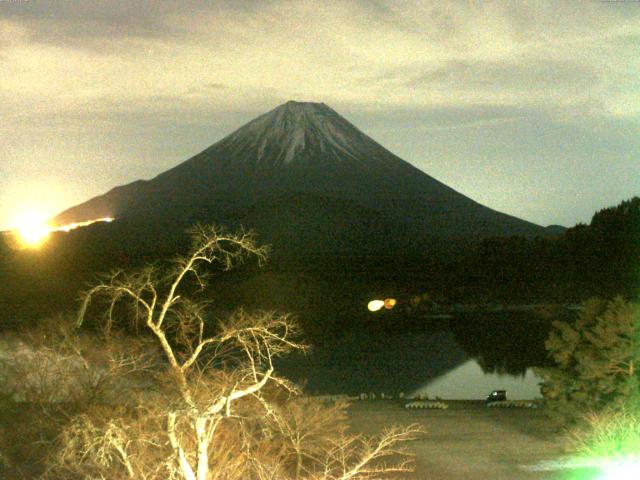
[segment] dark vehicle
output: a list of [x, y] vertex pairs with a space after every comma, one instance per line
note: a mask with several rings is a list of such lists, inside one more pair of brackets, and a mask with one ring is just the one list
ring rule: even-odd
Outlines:
[[495, 390], [491, 392], [491, 393], [486, 399], [487, 403], [491, 402], [500, 401], [507, 401], [506, 390]]

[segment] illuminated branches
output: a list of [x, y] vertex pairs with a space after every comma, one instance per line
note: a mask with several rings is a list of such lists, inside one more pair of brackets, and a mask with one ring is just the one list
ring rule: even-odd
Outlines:
[[[342, 480], [372, 478], [396, 478], [399, 474], [414, 471], [406, 448], [398, 447], [405, 442], [414, 439], [423, 431], [417, 426], [413, 425], [406, 428], [393, 427], [386, 430], [377, 438], [368, 438], [361, 436], [343, 436], [330, 448], [325, 452], [324, 470], [326, 474], [320, 478], [324, 480]], [[386, 460], [394, 457], [405, 458], [401, 461], [396, 463], [379, 463], [379, 461]]]
[[[194, 298], [192, 294], [205, 291], [208, 267], [226, 271], [250, 256], [265, 261], [267, 249], [257, 246], [251, 233], [229, 234], [213, 227], [197, 227], [193, 232], [195, 245], [187, 256], [176, 259], [168, 270], [153, 265], [134, 273], [116, 272], [85, 293], [77, 320], [79, 327], [94, 309], [91, 304], [100, 303], [104, 337], [108, 343], [125, 317], [141, 335], [145, 332], [153, 341], [158, 362], [145, 368], [147, 378], [128, 381], [119, 399], [96, 403], [70, 422], [63, 433], [59, 450], [48, 472], [49, 478], [126, 478], [195, 480], [226, 479], [353, 479], [379, 478], [383, 473], [407, 471], [408, 464], [402, 461], [390, 466], [375, 464], [379, 459], [405, 454], [394, 445], [414, 437], [417, 429], [389, 430], [376, 441], [344, 434], [342, 407], [328, 408], [316, 403], [297, 399], [298, 387], [276, 374], [274, 360], [293, 351], [303, 351], [306, 347], [298, 341], [299, 328], [291, 316], [267, 312], [249, 313], [241, 309], [215, 324], [207, 313], [209, 302]], [[122, 357], [116, 365], [135, 370], [137, 363], [136, 357]]]
[[[187, 479], [206, 480], [209, 470], [208, 449], [216, 430], [222, 419], [232, 417], [234, 403], [247, 396], [260, 397], [262, 390], [270, 381], [293, 391], [288, 382], [274, 375], [273, 358], [293, 350], [300, 350], [304, 347], [295, 341], [296, 327], [289, 317], [266, 313], [250, 316], [241, 310], [225, 322], [221, 322], [216, 333], [210, 336], [205, 335], [205, 303], [183, 298], [180, 290], [189, 276], [202, 288], [206, 285], [203, 266], [216, 264], [227, 270], [247, 256], [255, 256], [261, 263], [266, 258], [266, 249], [256, 246], [252, 234], [229, 235], [212, 227], [196, 227], [193, 232], [194, 246], [189, 256], [178, 258], [167, 273], [150, 266], [134, 274], [117, 272], [85, 294], [78, 318], [78, 325], [82, 325], [91, 301], [99, 297], [106, 301], [104, 325], [106, 334], [111, 332], [120, 303], [129, 304], [134, 322], [141, 322], [157, 340], [168, 364], [170, 378], [177, 388], [178, 402], [166, 412], [166, 433], [173, 456], [183, 477]], [[218, 383], [215, 375], [206, 375], [201, 367], [207, 365], [226, 365], [224, 382]], [[206, 362], [201, 361], [206, 355]]]

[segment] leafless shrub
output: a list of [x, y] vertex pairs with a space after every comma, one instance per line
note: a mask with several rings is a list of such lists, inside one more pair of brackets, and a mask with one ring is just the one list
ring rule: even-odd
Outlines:
[[75, 320], [62, 316], [58, 316], [33, 328], [21, 331], [12, 338], [5, 340], [0, 357], [0, 391], [16, 401], [39, 404], [44, 406], [56, 403], [86, 404], [98, 399], [103, 402], [116, 398], [120, 401], [129, 389], [130, 382], [147, 378], [147, 372], [158, 359], [156, 346], [140, 339], [126, 338], [100, 338], [80, 331], [74, 326]]
[[[375, 440], [345, 433], [345, 404], [326, 407], [314, 402], [297, 400], [298, 387], [275, 373], [274, 358], [307, 348], [298, 339], [300, 330], [292, 317], [271, 312], [250, 313], [240, 310], [210, 329], [207, 314], [208, 302], [188, 298], [188, 281], [200, 289], [206, 284], [205, 266], [218, 265], [224, 272], [250, 255], [264, 262], [267, 250], [257, 246], [252, 233], [228, 234], [213, 227], [197, 227], [194, 231], [194, 247], [188, 255], [177, 259], [168, 271], [153, 265], [135, 273], [115, 272], [85, 293], [77, 322], [79, 328], [96, 309], [90, 306], [101, 303], [100, 320], [104, 349], [86, 342], [78, 328], [58, 338], [59, 350], [74, 357], [89, 379], [82, 388], [85, 408], [64, 427], [44, 477], [51, 479], [123, 478], [200, 480], [269, 479], [368, 479], [410, 470], [405, 451], [396, 447], [419, 433], [415, 427], [388, 430]], [[139, 331], [139, 341], [130, 341], [118, 336], [125, 319]], [[149, 337], [157, 348], [150, 348]], [[120, 347], [129, 345], [131, 352]]]
[[379, 436], [371, 438], [358, 435], [352, 436], [343, 436], [334, 441], [332, 446], [327, 450], [323, 468], [320, 474], [309, 478], [328, 480], [396, 478], [400, 474], [413, 471], [412, 456], [405, 443], [416, 438], [423, 432], [416, 424], [405, 428], [393, 427], [386, 430]]

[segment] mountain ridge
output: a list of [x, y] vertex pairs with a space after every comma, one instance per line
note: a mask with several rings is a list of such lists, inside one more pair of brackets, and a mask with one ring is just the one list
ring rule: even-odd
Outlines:
[[509, 235], [545, 236], [549, 234], [545, 228], [485, 207], [418, 169], [380, 145], [324, 103], [300, 102], [289, 101], [259, 116], [187, 160], [149, 180], [140, 180], [118, 187], [63, 212], [54, 219], [58, 223], [68, 223], [106, 216], [121, 217], [139, 217], [199, 211], [202, 222], [233, 217], [233, 213], [260, 202], [261, 198], [299, 194], [324, 195], [376, 210], [387, 216], [414, 224], [422, 234], [440, 236], [474, 236], [479, 237]]

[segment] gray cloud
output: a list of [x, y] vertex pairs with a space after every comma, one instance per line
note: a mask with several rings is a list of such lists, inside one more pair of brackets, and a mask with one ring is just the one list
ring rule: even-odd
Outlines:
[[600, 75], [593, 67], [572, 61], [538, 60], [524, 59], [518, 62], [508, 61], [499, 62], [493, 61], [486, 62], [452, 61], [443, 66], [431, 70], [417, 77], [406, 82], [408, 86], [444, 84], [454, 88], [461, 86], [470, 88], [485, 87], [500, 89], [522, 90], [531, 89], [545, 89], [575, 84], [592, 86], [600, 81]]
[[404, 85], [412, 89], [450, 91], [453, 96], [463, 97], [467, 95], [481, 99], [484, 94], [488, 104], [501, 98], [504, 104], [524, 107], [537, 106], [543, 110], [558, 109], [578, 109], [582, 112], [603, 111], [604, 94], [606, 95], [602, 73], [597, 71], [593, 66], [576, 62], [572, 60], [536, 59], [513, 61], [451, 61], [442, 66], [427, 69], [427, 71], [404, 81]]
[[193, 19], [195, 25], [203, 14], [234, 15], [252, 15], [271, 4], [272, 0], [236, 0], [232, 1], [216, 0], [212, 1], [188, 0], [56, 0], [55, 3], [44, 1], [33, 0], [14, 2], [0, 2], [0, 19], [17, 22], [28, 29], [31, 40], [35, 42], [79, 48], [93, 48], [105, 51], [114, 48], [113, 42], [136, 38], [147, 39], [173, 39], [184, 38], [190, 34], [189, 25], [172, 23], [174, 17], [185, 15]]
[[166, 25], [164, 21], [168, 4], [160, 2], [115, 0], [111, 1], [79, 1], [60, 0], [53, 5], [47, 2], [37, 1], [16, 2], [2, 5], [0, 12], [2, 18], [19, 22], [32, 30], [33, 38], [38, 41], [67, 44], [82, 39], [93, 37], [100, 38], [104, 37], [153, 36], [166, 34]]

